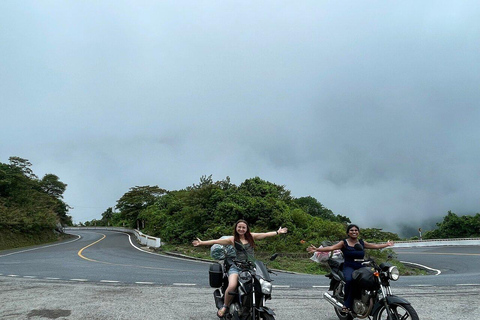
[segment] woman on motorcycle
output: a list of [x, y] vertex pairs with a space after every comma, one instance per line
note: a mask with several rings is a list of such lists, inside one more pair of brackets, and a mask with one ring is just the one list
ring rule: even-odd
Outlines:
[[[232, 237], [203, 241], [198, 238], [191, 243], [195, 246], [198, 246], [218, 244], [223, 245], [235, 245], [235, 242], [243, 246], [248, 255], [242, 254], [237, 254], [237, 260], [247, 260], [248, 256], [253, 257], [254, 253], [255, 241], [280, 234], [287, 233], [288, 229], [280, 227], [277, 231], [262, 233], [251, 233], [248, 224], [245, 220], [238, 220], [234, 226], [234, 234]], [[233, 292], [236, 290], [238, 283], [238, 275], [240, 271], [234, 264], [228, 269], [228, 277], [229, 283], [226, 292]], [[223, 306], [218, 310], [217, 315], [219, 318], [223, 317], [231, 301], [233, 296], [226, 294]]]
[[364, 259], [364, 255], [365, 253], [364, 248], [371, 249], [382, 249], [394, 245], [393, 242], [389, 241], [383, 244], [372, 244], [358, 238], [360, 233], [359, 227], [355, 224], [348, 225], [346, 230], [347, 234], [347, 238], [334, 245], [320, 248], [317, 248], [311, 244], [306, 250], [311, 253], [318, 252], [327, 252], [335, 250], [341, 250], [343, 254], [344, 258], [343, 271], [346, 283], [344, 289], [345, 290], [344, 305], [342, 312], [349, 312], [352, 306], [353, 300], [352, 287], [351, 289], [352, 275], [353, 271], [363, 267], [362, 263], [358, 260]]

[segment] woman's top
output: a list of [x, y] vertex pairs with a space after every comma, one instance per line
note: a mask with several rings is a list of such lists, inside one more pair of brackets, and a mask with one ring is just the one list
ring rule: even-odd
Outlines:
[[344, 266], [351, 267], [356, 269], [362, 267], [363, 265], [358, 261], [354, 261], [357, 259], [364, 259], [365, 252], [364, 249], [364, 241], [360, 238], [359, 242], [362, 247], [362, 250], [358, 250], [353, 246], [348, 245], [348, 240], [344, 239], [344, 245], [342, 249], [341, 250], [343, 254], [344, 258]]
[[[243, 244], [239, 242], [235, 242], [236, 255], [236, 259], [242, 261], [253, 261], [254, 259], [254, 248], [249, 244], [251, 243]], [[237, 247], [241, 245], [241, 248]]]

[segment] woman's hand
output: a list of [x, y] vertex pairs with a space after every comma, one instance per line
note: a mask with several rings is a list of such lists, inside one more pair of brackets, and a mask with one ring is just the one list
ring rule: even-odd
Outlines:
[[390, 240], [388, 240], [386, 244], [388, 246], [386, 247], [393, 246], [394, 246], [394, 242]]
[[193, 246], [197, 246], [201, 245], [201, 241], [202, 242], [198, 237], [196, 240], [192, 241]]
[[277, 231], [278, 234], [284, 234], [288, 232], [288, 228], [284, 227], [285, 228], [279, 227], [279, 229]]
[[306, 249], [308, 251], [306, 252], [312, 253], [316, 252], [317, 248], [312, 244]]

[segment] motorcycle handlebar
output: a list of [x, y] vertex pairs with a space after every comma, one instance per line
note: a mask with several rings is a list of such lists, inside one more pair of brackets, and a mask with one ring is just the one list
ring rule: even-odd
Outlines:
[[251, 261], [242, 261], [234, 259], [232, 260], [234, 264], [241, 268], [245, 267], [248, 268], [254, 265], [253, 264]]

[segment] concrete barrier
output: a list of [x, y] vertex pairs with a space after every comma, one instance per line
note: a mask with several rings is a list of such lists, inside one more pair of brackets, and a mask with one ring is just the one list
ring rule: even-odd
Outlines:
[[400, 241], [395, 242], [394, 248], [400, 248], [421, 247], [445, 246], [476, 246], [480, 245], [480, 238], [458, 238], [456, 239], [440, 239], [422, 240]]
[[68, 227], [64, 229], [65, 231], [70, 230], [106, 230], [124, 232], [134, 234], [139, 243], [145, 246], [153, 248], [159, 248], [161, 245], [161, 239], [144, 234], [140, 231], [136, 229], [132, 229], [119, 227], [98, 227], [92, 226], [94, 227]]
[[137, 237], [137, 239], [140, 243], [149, 247], [158, 248], [161, 246], [161, 239], [147, 235], [144, 234], [138, 230], [135, 229], [134, 231]]

